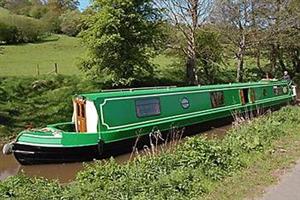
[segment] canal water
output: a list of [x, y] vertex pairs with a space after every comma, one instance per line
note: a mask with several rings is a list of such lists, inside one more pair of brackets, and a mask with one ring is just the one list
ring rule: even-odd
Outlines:
[[[21, 173], [23, 173], [28, 176], [33, 177], [43, 177], [49, 179], [55, 179], [62, 183], [71, 182], [75, 177], [78, 172], [84, 168], [83, 163], [75, 163], [57, 164], [35, 165], [20, 165], [15, 159], [13, 155], [4, 155], [0, 151], [0, 180], [3, 180], [11, 176]], [[230, 125], [226, 125], [216, 128], [209, 128], [211, 129], [200, 133], [199, 135], [203, 135], [209, 138], [221, 138], [225, 135], [227, 130], [232, 126]], [[123, 163], [128, 161], [131, 158], [132, 154], [131, 152], [123, 154], [114, 156], [115, 160], [119, 163]], [[162, 148], [169, 148], [169, 145], [161, 145]], [[2, 151], [2, 147], [0, 144], [1, 149]], [[140, 153], [143, 154], [143, 152]]]

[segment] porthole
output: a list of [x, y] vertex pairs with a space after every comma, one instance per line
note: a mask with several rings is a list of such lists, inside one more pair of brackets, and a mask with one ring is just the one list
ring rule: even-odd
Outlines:
[[188, 99], [185, 97], [181, 100], [181, 106], [185, 109], [189, 108], [190, 104]]

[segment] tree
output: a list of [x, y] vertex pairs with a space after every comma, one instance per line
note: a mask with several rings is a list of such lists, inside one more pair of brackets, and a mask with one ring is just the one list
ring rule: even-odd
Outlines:
[[28, 15], [28, 14], [31, 4], [32, 3], [28, 0], [5, 0], [2, 2], [1, 3], [3, 6], [5, 8], [16, 14], [24, 15]]
[[293, 70], [300, 72], [298, 68], [300, 64], [299, 59], [300, 61], [300, 47], [299, 42], [300, 36], [299, 32], [300, 24], [299, 25], [300, 17], [299, 12], [300, 0], [279, 0], [275, 1], [267, 0], [263, 0], [265, 7], [264, 12], [261, 17], [264, 18], [267, 23], [266, 39], [263, 44], [266, 46], [269, 53], [270, 67], [273, 74], [277, 73], [281, 75], [283, 71], [288, 69], [292, 65], [294, 69]]
[[4, 7], [6, 2], [5, 1], [7, 0], [0, 0], [0, 7]]
[[202, 29], [197, 31], [196, 36], [196, 51], [197, 63], [199, 66], [200, 71], [199, 69], [198, 75], [200, 72], [202, 75], [202, 79], [198, 81], [200, 81], [204, 84], [212, 84], [216, 83], [219, 77], [217, 76], [219, 71], [220, 71], [220, 65], [223, 61], [223, 48], [221, 44], [220, 37], [220, 33], [219, 33], [215, 31], [210, 28], [204, 28]]
[[197, 71], [196, 64], [197, 66], [196, 49], [196, 35], [197, 29], [203, 25], [208, 17], [210, 13], [212, 6], [212, 0], [155, 0], [157, 7], [161, 8], [166, 16], [168, 21], [172, 23], [182, 34], [186, 44], [185, 47], [180, 47], [182, 52], [186, 55], [186, 71], [187, 81], [189, 85], [197, 85], [198, 83]]
[[48, 0], [47, 4], [51, 7], [53, 8], [51, 9], [62, 10], [75, 10], [77, 9], [79, 5], [79, 1], [77, 0]]
[[47, 4], [42, 2], [41, 0], [32, 0], [31, 2], [32, 4], [29, 12], [29, 16], [34, 18], [39, 19], [43, 17], [48, 11]]
[[71, 11], [70, 9], [69, 11], [67, 11], [60, 16], [61, 23], [60, 26], [62, 32], [67, 35], [71, 36], [75, 36], [80, 32], [81, 16], [80, 12], [76, 10]]
[[243, 77], [245, 60], [246, 51], [250, 44], [249, 37], [253, 29], [251, 29], [254, 25], [254, 14], [256, 10], [256, 0], [238, 0], [240, 1], [232, 0], [218, 0], [215, 6], [213, 14], [213, 18], [214, 22], [218, 24], [218, 26], [227, 40], [230, 45], [233, 45], [234, 48], [233, 51], [237, 60], [237, 73], [236, 80], [239, 82], [243, 81]]
[[93, 2], [94, 13], [84, 17], [83, 24], [83, 30], [80, 34], [88, 48], [88, 55], [81, 63], [81, 68], [94, 78], [97, 79], [102, 76], [112, 80], [117, 85], [130, 85], [133, 81], [152, 74], [153, 67], [149, 60], [154, 54], [154, 50], [157, 46], [160, 37], [159, 24], [160, 17], [156, 8], [154, 8], [150, 0], [98, 0]]

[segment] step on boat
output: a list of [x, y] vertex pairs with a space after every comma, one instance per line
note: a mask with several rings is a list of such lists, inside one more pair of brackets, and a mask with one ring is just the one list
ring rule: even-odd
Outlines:
[[96, 93], [92, 93], [77, 95], [73, 97], [73, 102], [74, 112], [71, 122], [49, 125], [45, 128], [25, 130], [20, 133], [11, 145], [11, 149], [16, 159], [22, 164], [58, 163], [65, 162], [87, 161], [101, 158], [104, 152], [103, 146], [149, 134], [153, 129], [164, 131], [171, 129], [173, 127], [183, 127], [231, 116], [234, 111], [245, 111], [254, 110], [258, 108], [270, 107], [287, 104], [295, 100], [296, 94], [296, 88], [285, 81], [272, 81], [268, 80], [259, 82], [185, 87], [164, 87], [110, 90], [103, 91]]

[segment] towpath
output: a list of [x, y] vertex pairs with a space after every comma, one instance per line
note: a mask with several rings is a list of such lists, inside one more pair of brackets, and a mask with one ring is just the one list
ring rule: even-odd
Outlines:
[[292, 170], [292, 171], [284, 175], [283, 176], [279, 184], [268, 189], [267, 190], [267, 191], [262, 199], [263, 200], [300, 200], [300, 160], [299, 160], [296, 165]]

